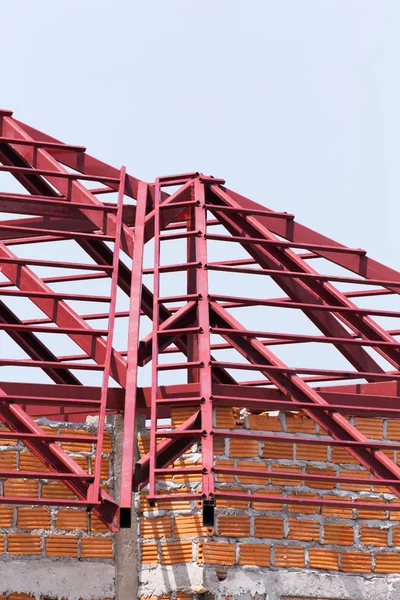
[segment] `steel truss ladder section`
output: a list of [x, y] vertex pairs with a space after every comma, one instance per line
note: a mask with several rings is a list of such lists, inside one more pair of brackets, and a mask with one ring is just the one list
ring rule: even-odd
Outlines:
[[[212, 424], [213, 416], [212, 405], [210, 337], [210, 328], [208, 298], [206, 231], [206, 216], [204, 187], [197, 177], [191, 181], [191, 192], [194, 199], [187, 208], [187, 230], [179, 234], [161, 235], [161, 188], [176, 184], [176, 176], [157, 179], [155, 184], [154, 221], [154, 267], [152, 353], [151, 422], [149, 464], [149, 501], [162, 497], [157, 492], [157, 477], [166, 471], [157, 464], [157, 437], [173, 438], [184, 433], [157, 429], [160, 403], [165, 405], [165, 401], [159, 397], [159, 371], [182, 369], [187, 371], [188, 382], [196, 382], [199, 386], [199, 397], [193, 399], [193, 418], [196, 428], [187, 431], [188, 443], [193, 443], [196, 439], [201, 438], [202, 455], [202, 498], [213, 511], [214, 485], [213, 462], [214, 458]], [[160, 273], [169, 270], [160, 268], [160, 258], [161, 242], [180, 238], [187, 238], [187, 264], [181, 264], [181, 268], [187, 271], [187, 295], [176, 299], [187, 300], [187, 305], [181, 308], [182, 313], [194, 304], [194, 310], [191, 323], [186, 326], [177, 324], [175, 328], [163, 327], [163, 323], [160, 319], [160, 304], [163, 300], [160, 296]], [[186, 336], [187, 344], [187, 362], [181, 363], [159, 364], [160, 340], [169, 334], [176, 337]], [[179, 180], [183, 185], [189, 180]], [[175, 406], [172, 398], [171, 407]], [[174, 265], [174, 269], [180, 266]]]

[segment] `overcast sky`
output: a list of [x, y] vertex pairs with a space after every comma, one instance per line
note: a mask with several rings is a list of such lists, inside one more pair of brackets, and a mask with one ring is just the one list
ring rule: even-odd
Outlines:
[[226, 178], [228, 185], [270, 207], [295, 213], [298, 220], [352, 246], [367, 248], [371, 256], [397, 267], [400, 242], [398, 231], [399, 210], [400, 66], [400, 2], [385, 0], [240, 0], [163, 0], [157, 1], [105, 0], [15, 0], [2, 4], [0, 106], [14, 110], [14, 116], [68, 142], [86, 145], [92, 154], [119, 167], [124, 162], [132, 174], [147, 181], [164, 174], [197, 170]]

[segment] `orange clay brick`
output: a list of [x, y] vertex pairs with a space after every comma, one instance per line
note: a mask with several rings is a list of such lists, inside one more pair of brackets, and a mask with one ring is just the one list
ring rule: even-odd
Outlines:
[[400, 526], [394, 526], [392, 532], [392, 545], [395, 546], [400, 546]]
[[24, 471], [41, 471], [48, 472], [49, 468], [33, 454], [30, 452], [21, 452], [19, 462], [19, 470]]
[[234, 416], [233, 409], [230, 407], [217, 407], [215, 413], [216, 411], [216, 427], [222, 429], [234, 429], [236, 426], [236, 422]]
[[146, 436], [140, 435], [137, 437], [137, 441], [140, 455], [142, 457], [149, 452], [150, 448], [150, 436]]
[[270, 547], [264, 544], [250, 544], [242, 543], [238, 545], [240, 550], [239, 559], [239, 565], [248, 565], [264, 567], [270, 567]]
[[51, 518], [49, 510], [46, 508], [34, 508], [31, 507], [27, 508], [17, 508], [17, 527], [20, 529], [46, 529], [50, 527]]
[[[400, 511], [398, 510], [391, 510], [389, 513], [389, 519], [392, 521], [400, 521]], [[400, 498], [396, 498], [390, 501], [389, 500], [389, 505], [392, 504], [400, 504], [399, 499]]]
[[0, 554], [4, 554], [5, 548], [5, 542], [4, 535], [2, 534], [0, 534]]
[[235, 422], [237, 428], [243, 428], [244, 426], [244, 418], [241, 414], [241, 408], [239, 407], [233, 407], [233, 415]]
[[310, 520], [303, 520], [289, 519], [289, 533], [288, 537], [289, 539], [305, 541], [319, 541], [320, 537], [320, 523], [316, 521]]
[[324, 523], [324, 544], [330, 544], [348, 546], [353, 545], [354, 541], [354, 532], [353, 528], [349, 525], [341, 523]]
[[40, 535], [12, 533], [8, 534], [8, 553], [12, 555], [42, 555], [41, 544], [41, 537]]
[[[195, 482], [201, 482], [202, 477], [202, 473], [196, 473], [174, 474], [174, 467], [171, 470], [171, 475], [175, 483], [180, 483], [187, 484]], [[180, 465], [176, 464], [173, 466], [176, 468], [189, 468], [199, 466], [195, 462], [191, 461], [180, 461], [181, 463]]]
[[180, 538], [194, 537], [212, 535], [215, 529], [211, 527], [203, 527], [202, 522], [202, 517], [199, 513], [194, 515], [186, 516], [179, 516], [175, 517], [174, 522], [174, 531], [175, 537]]
[[157, 544], [150, 543], [152, 544], [141, 544], [141, 563], [146, 564], [158, 564], [158, 549]]
[[345, 551], [341, 553], [341, 570], [345, 572], [364, 573], [371, 573], [371, 556], [368, 552], [352, 551]]
[[[386, 510], [372, 509], [358, 509], [358, 519], [373, 519], [382, 520], [387, 518], [387, 514]], [[379, 498], [360, 498], [356, 500], [355, 507], [357, 507], [357, 502], [372, 503], [385, 504], [384, 500]]]
[[[365, 469], [361, 470], [345, 469], [340, 469], [340, 475], [342, 476], [358, 478], [369, 478], [369, 473]], [[370, 485], [368, 484], [344, 483], [340, 483], [340, 489], [348, 491], [370, 491]]]
[[388, 450], [385, 449], [381, 450], [387, 457], [394, 461], [394, 450]]
[[38, 481], [34, 480], [18, 479], [8, 479], [4, 481], [4, 496], [17, 497], [34, 497], [38, 495]]
[[276, 567], [305, 567], [304, 549], [303, 547], [289, 546], [274, 546], [274, 563]]
[[283, 519], [281, 519], [270, 517], [255, 517], [254, 536], [256, 538], [264, 538], [281, 539], [283, 536]]
[[81, 544], [81, 554], [82, 558], [112, 558], [113, 554], [112, 547], [112, 539], [109, 537], [83, 537]]
[[320, 548], [310, 548], [309, 551], [310, 567], [313, 568], [331, 570], [338, 570], [338, 552], [331, 550]]
[[297, 443], [296, 446], [296, 459], [299, 460], [317, 461], [324, 462], [327, 460], [327, 454], [328, 446], [324, 445], [321, 445]]
[[[217, 481], [220, 483], [234, 483], [235, 479], [234, 480], [234, 475], [222, 474], [217, 474]], [[215, 463], [216, 468], [234, 468], [234, 461], [224, 460], [216, 460]]]
[[271, 511], [282, 510], [282, 503], [272, 502], [268, 502], [268, 497], [274, 497], [282, 495], [281, 491], [277, 490], [257, 490], [257, 496], [261, 496], [265, 497], [265, 500], [254, 500], [251, 502], [251, 506], [254, 510]]
[[396, 552], [389, 552], [385, 553], [375, 553], [375, 573], [385, 573], [392, 574], [400, 572], [400, 553]]
[[63, 530], [70, 530], [68, 531], [80, 530], [87, 531], [87, 515], [86, 511], [65, 509], [57, 511], [56, 524], [56, 529]]
[[389, 440], [396, 441], [400, 440], [400, 419], [389, 419], [387, 422], [387, 437]]
[[[17, 441], [16, 439], [8, 438], [1, 438], [0, 441], [0, 446], [13, 446], [17, 445]], [[10, 431], [9, 428], [6, 427], [2, 424], [0, 424], [0, 431], [2, 432], [6, 432]]]
[[0, 468], [3, 469], [15, 469], [16, 467], [16, 452], [14, 451], [10, 451], [6, 451], [0, 452]]
[[[301, 476], [299, 479], [285, 478], [285, 476], [281, 476], [277, 477], [271, 477], [271, 485], [284, 486], [282, 485], [294, 486], [301, 485], [301, 480], [302, 482]], [[271, 465], [272, 472], [278, 471], [284, 473], [301, 473], [301, 467], [295, 465], [291, 466], [285, 465], [281, 465], [275, 463]]]
[[[64, 450], [72, 452], [92, 452], [92, 444], [83, 442], [62, 442], [61, 446]], [[79, 436], [92, 437], [92, 433], [84, 429], [75, 429], [64, 428], [60, 429], [60, 434], [72, 436]]]
[[51, 535], [46, 538], [45, 543], [46, 553], [48, 556], [52, 556], [77, 557], [78, 549], [78, 538], [74, 536], [70, 535]]
[[148, 519], [145, 518], [141, 519], [140, 526], [140, 533], [141, 537], [146, 538], [167, 538], [172, 537], [172, 521], [171, 517], [160, 517], [156, 518]]
[[86, 472], [88, 472], [90, 462], [90, 458], [86, 456], [78, 455], [73, 455], [71, 458]]
[[253, 458], [258, 457], [258, 441], [256, 440], [250, 439], [230, 438], [230, 451], [229, 453], [231, 458]]
[[107, 525], [106, 525], [101, 521], [99, 517], [92, 513], [90, 519], [90, 531], [96, 533], [109, 533], [109, 529]]
[[[351, 519], [353, 514], [353, 508], [333, 507], [335, 506], [322, 505], [322, 516], [330, 516], [338, 518], [342, 518]], [[321, 499], [328, 500], [334, 500], [347, 501], [351, 501], [351, 496], [339, 496], [341, 497], [330, 495], [323, 495]]]
[[[239, 469], [263, 471], [267, 472], [267, 465], [262, 462], [238, 461], [237, 467]], [[241, 484], [263, 484], [265, 485], [269, 482], [267, 476], [243, 476], [238, 474], [238, 479]]]
[[386, 487], [382, 486], [372, 486], [372, 488], [371, 488], [373, 493], [379, 493], [390, 494], [392, 493], [390, 489]]
[[[154, 506], [150, 506], [147, 500], [147, 494], [143, 493], [140, 493], [140, 510], [143, 512], [152, 512], [160, 510], [172, 510], [176, 511], [181, 510], [190, 510], [190, 500], [179, 500], [179, 493], [175, 492], [174, 494], [171, 494], [171, 500], [160, 500], [155, 502]], [[165, 490], [163, 493], [164, 494], [168, 493]]]
[[315, 424], [313, 420], [299, 413], [299, 415], [294, 415], [286, 414], [286, 428], [287, 432], [292, 433], [307, 433], [311, 434], [316, 433], [316, 428]]
[[14, 518], [14, 508], [11, 506], [0, 506], [0, 527], [4, 527], [4, 528], [12, 526]]
[[[238, 500], [228, 499], [217, 497], [216, 500], [216, 508], [247, 508], [251, 498], [250, 495], [248, 500]], [[247, 490], [244, 488], [238, 488], [234, 488], [224, 489], [224, 491], [236, 493], [246, 493]], [[221, 490], [222, 492], [222, 487]]]
[[[8, 596], [8, 600], [34, 600], [34, 596], [30, 594], [24, 593], [13, 593]], [[4, 600], [6, 597], [7, 596], [4, 596]]]
[[[332, 476], [336, 476], [335, 470], [331, 468], [319, 468], [307, 465], [306, 468], [306, 472], [310, 474], [320, 475], [325, 476], [325, 475]], [[333, 489], [337, 483], [331, 482], [312, 480], [307, 480], [306, 483], [308, 487], [318, 489]]]
[[180, 426], [195, 413], [197, 409], [193, 406], [188, 406], [182, 407], [175, 407], [171, 408], [170, 412], [171, 420], [171, 427], [176, 428]]
[[234, 545], [223, 542], [216, 542], [199, 542], [197, 545], [197, 562], [200, 564], [218, 564], [230, 566], [235, 564], [235, 557], [236, 551]]
[[263, 413], [259, 414], [248, 414], [249, 430], [259, 430], [271, 432], [278, 432], [282, 431], [281, 423], [278, 416], [272, 416], [267, 413]]
[[225, 454], [225, 438], [219, 436], [214, 439], [214, 453], [216, 456], [220, 456]]
[[103, 454], [106, 453], [110, 454], [111, 452], [112, 454], [112, 443], [111, 436], [109, 431], [105, 431], [104, 433], [103, 440]]
[[172, 469], [177, 468], [181, 468], [197, 466], [201, 466], [201, 460], [198, 458], [194, 459], [190, 459], [182, 457], [181, 457], [174, 461], [172, 465]]
[[[289, 511], [293, 513], [299, 513], [303, 515], [318, 514], [320, 508], [318, 505], [292, 504], [289, 503], [288, 506]], [[314, 500], [318, 500], [318, 495], [316, 494], [305, 492], [301, 492], [296, 494], [297, 495], [292, 497], [307, 498]]]
[[359, 461], [354, 457], [344, 448], [338, 446], [334, 446], [331, 450], [331, 462], [338, 464], [359, 464]]
[[[110, 462], [109, 458], [106, 457], [102, 457], [101, 461], [100, 474], [101, 480], [106, 480], [109, 478], [110, 472]], [[91, 461], [91, 470], [93, 474], [95, 472], [96, 460], [94, 457]], [[75, 456], [74, 459], [75, 461]]]
[[277, 443], [272, 441], [267, 441], [263, 443], [262, 454], [262, 458], [293, 460], [294, 448], [293, 443], [287, 442], [281, 442]]
[[224, 515], [219, 517], [218, 522], [218, 533], [220, 536], [231, 537], [250, 537], [250, 517], [248, 516]]
[[183, 563], [191, 562], [192, 558], [192, 541], [177, 541], [175, 542], [170, 542], [161, 544], [161, 564], [169, 565]]
[[359, 431], [364, 434], [367, 438], [371, 439], [382, 439], [383, 435], [383, 420], [379, 418], [356, 417], [355, 421], [355, 425]]
[[49, 483], [43, 484], [42, 489], [42, 497], [45, 498], [68, 499], [72, 499], [76, 497], [73, 492], [69, 490], [63, 482], [59, 481], [50, 481]]
[[388, 530], [377, 527], [369, 527], [366, 525], [361, 525], [361, 540], [364, 545], [387, 546], [388, 542]]

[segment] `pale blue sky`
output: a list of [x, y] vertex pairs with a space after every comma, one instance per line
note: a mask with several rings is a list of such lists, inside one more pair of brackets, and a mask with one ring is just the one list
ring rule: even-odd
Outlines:
[[196, 170], [226, 178], [228, 186], [272, 208], [294, 213], [299, 221], [353, 247], [365, 247], [371, 256], [394, 267], [399, 267], [400, 238], [398, 234], [400, 181], [399, 173], [400, 133], [400, 2], [387, 0], [212, 0], [165, 0], [141, 2], [92, 0], [14, 0], [2, 6], [0, 106], [14, 110], [14, 116], [66, 142], [85, 145], [91, 154], [116, 166], [126, 164], [131, 175], [150, 181], [158, 175]]
[[398, 232], [400, 101], [400, 3], [395, 0], [252, 0], [248, 2], [232, 0], [105, 1], [101, 0], [16, 0], [2, 4], [0, 105], [14, 110], [15, 116], [67, 141], [86, 145], [91, 153], [115, 165], [126, 164], [133, 175], [151, 181], [156, 175], [196, 170], [225, 177], [230, 186], [275, 209], [294, 212], [299, 220], [353, 246], [366, 247], [373, 256], [396, 267], [400, 244]]

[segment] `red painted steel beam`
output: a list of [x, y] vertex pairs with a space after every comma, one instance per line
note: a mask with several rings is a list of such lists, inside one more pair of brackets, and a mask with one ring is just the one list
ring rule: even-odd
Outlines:
[[[275, 273], [271, 273], [272, 278], [288, 295], [293, 300], [298, 302], [315, 303], [316, 296], [314, 291], [307, 287], [307, 283], [293, 277], [289, 278], [282, 278], [281, 274], [286, 272], [284, 270], [270, 269], [268, 268], [277, 264], [275, 257], [271, 256], [271, 252], [261, 248], [254, 248], [248, 250], [251, 255], [263, 266], [263, 273], [266, 268]], [[310, 310], [303, 311], [322, 332], [324, 334], [333, 337], [352, 337], [348, 331], [334, 316], [329, 313], [325, 314]], [[362, 347], [352, 348], [340, 344], [335, 347], [357, 368], [364, 371], [382, 371], [378, 364], [367, 353]], [[229, 216], [229, 222], [224, 215], [224, 225], [230, 231], [235, 232], [246, 230], [246, 223], [241, 222], [240, 228]], [[284, 257], [281, 257], [279, 264], [284, 264]], [[318, 289], [321, 293], [321, 285]]]
[[[260, 273], [269, 274], [272, 278], [287, 294], [293, 300], [309, 303], [315, 301], [316, 294], [321, 303], [335, 304], [341, 306], [354, 306], [349, 299], [342, 295], [330, 285], [323, 283], [316, 279], [316, 273], [291, 250], [267, 249], [255, 246], [246, 249], [257, 261], [262, 267]], [[246, 220], [238, 213], [236, 217], [232, 216], [228, 217], [224, 215], [220, 217], [228, 231], [234, 234], [240, 234], [244, 237], [255, 234], [262, 235], [267, 239], [276, 239], [266, 228], [259, 224], [255, 217]], [[348, 330], [331, 314], [321, 315], [311, 310], [303, 311], [324, 334], [333, 337], [350, 337]], [[335, 344], [336, 348], [358, 369], [365, 371], [382, 371], [382, 369], [362, 347], [353, 348], [340, 344]], [[370, 319], [347, 315], [345, 319], [340, 313], [339, 317], [348, 326], [357, 332], [365, 332], [366, 336], [385, 341], [393, 341], [387, 333]], [[213, 186], [214, 197], [232, 206], [236, 204], [227, 194]], [[393, 356], [393, 351], [376, 350], [392, 363], [397, 361]], [[289, 271], [292, 275], [287, 277]]]
[[[287, 375], [287, 367], [275, 355], [256, 340], [252, 339], [248, 340], [244, 338], [240, 340], [235, 336], [230, 337], [224, 336], [246, 359], [254, 363], [260, 363], [264, 362], [265, 366], [278, 367], [278, 372], [267, 369], [264, 373], [279, 389], [293, 401], [294, 409], [297, 402], [309, 402], [313, 404], [324, 405], [325, 401], [319, 394], [296, 375]], [[313, 412], [311, 408], [302, 410], [336, 440], [366, 442], [367, 438], [342, 415], [336, 412], [329, 415], [318, 412]], [[362, 465], [378, 476], [386, 479], [399, 478], [399, 485], [390, 487], [393, 492], [400, 497], [400, 468], [381, 451], [371, 451], [364, 449], [346, 448]], [[211, 319], [214, 325], [224, 326], [234, 329], [242, 329], [241, 324], [226, 311], [213, 302], [211, 305], [212, 313]]]
[[[37, 276], [32, 271], [26, 267], [22, 267], [12, 264], [4, 264], [2, 268], [3, 273], [26, 295], [30, 297], [35, 304], [50, 318], [54, 318], [54, 322], [58, 325], [62, 327], [72, 324], [77, 328], [84, 330], [90, 330], [90, 328], [86, 323], [73, 309], [60, 299], [56, 299], [54, 294], [50, 288]], [[104, 364], [105, 350], [106, 342], [101, 338], [96, 338], [94, 342], [86, 335], [75, 334], [70, 337], [92, 358], [99, 364]], [[118, 383], [124, 383], [126, 375], [126, 360], [114, 350], [114, 367], [112, 373]], [[16, 258], [12, 251], [0, 243], [0, 265], [2, 257]], [[0, 290], [4, 294], [6, 290]], [[97, 298], [93, 297], [92, 301]]]
[[[265, 216], [258, 215], [253, 217], [254, 221], [259, 222], [263, 227], [267, 227], [271, 232], [294, 242], [323, 244], [340, 248], [346, 248], [345, 246], [295, 221], [288, 223]], [[383, 279], [393, 281], [400, 283], [400, 273], [397, 271], [369, 257], [360, 257], [349, 255], [340, 255], [323, 251], [319, 253], [325, 258], [343, 267], [368, 279]], [[263, 206], [227, 188], [223, 188], [223, 191], [237, 203], [243, 209], [258, 209], [269, 210]], [[214, 193], [217, 188], [213, 188]]]
[[[26, 434], [32, 433], [38, 435], [35, 437], [31, 437], [25, 440], [25, 444], [30, 451], [49, 468], [56, 473], [68, 472], [72, 474], [80, 474], [85, 475], [84, 471], [59, 445], [54, 442], [48, 442], [42, 437], [47, 435], [18, 404], [7, 405], [0, 402], [0, 420], [8, 427], [11, 432]], [[100, 518], [112, 528], [114, 528], [118, 506], [103, 490], [101, 493], [101, 503], [96, 507], [96, 511]], [[89, 506], [86, 496], [87, 484], [82, 478], [64, 480], [65, 485], [81, 500]], [[30, 503], [35, 504], [36, 498]]]
[[[100, 175], [105, 177], [118, 178], [119, 174], [118, 170], [86, 153], [78, 152], [76, 154], [72, 153], [66, 148], [52, 148], [47, 146], [46, 150], [54, 159], [70, 168], [75, 169], [89, 175]], [[25, 132], [30, 141], [41, 142], [45, 144], [64, 144], [58, 140], [20, 121], [13, 119], [16, 125]], [[127, 183], [125, 191], [126, 195], [136, 199], [137, 195], [137, 187], [140, 180], [128, 174], [127, 177]], [[20, 137], [12, 132], [10, 134], [12, 138]], [[118, 186], [114, 186], [116, 190]]]
[[148, 186], [142, 182], [138, 183], [137, 206], [135, 221], [135, 241], [133, 250], [131, 287], [129, 313], [127, 363], [126, 395], [124, 409], [124, 422], [122, 446], [122, 457], [120, 487], [120, 520], [122, 524], [131, 527], [131, 520], [136, 430], [136, 418], [139, 406], [138, 395], [139, 340], [142, 297], [142, 276], [144, 253], [144, 226], [148, 197]]
[[[60, 362], [54, 354], [47, 348], [45, 344], [38, 339], [18, 318], [1, 300], [0, 303], [0, 329], [10, 328], [7, 332], [10, 337], [31, 359], [36, 360], [50, 362]], [[45, 373], [57, 384], [64, 384], [75, 385], [80, 384], [79, 379], [67, 370], [52, 369], [52, 367], [45, 369]]]

